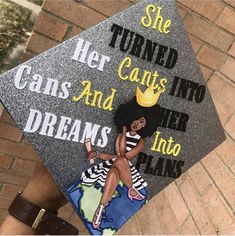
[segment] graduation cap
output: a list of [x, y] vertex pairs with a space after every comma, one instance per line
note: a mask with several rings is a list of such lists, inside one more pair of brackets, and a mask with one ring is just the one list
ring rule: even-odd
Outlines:
[[[180, 18], [175, 1], [153, 0], [144, 0], [95, 26], [5, 73], [0, 76], [0, 99], [28, 140], [33, 146], [58, 185], [73, 205], [92, 234], [114, 233], [150, 199], [191, 167], [223, 141], [225, 136], [213, 103]], [[103, 197], [106, 186], [114, 187], [110, 197]], [[101, 198], [105, 204], [100, 204]], [[87, 155], [93, 157], [88, 160]]]

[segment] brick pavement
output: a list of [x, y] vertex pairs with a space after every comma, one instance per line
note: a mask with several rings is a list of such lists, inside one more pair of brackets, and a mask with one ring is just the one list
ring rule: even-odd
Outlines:
[[[226, 141], [157, 195], [120, 230], [119, 234], [235, 234], [235, 0], [227, 0], [199, 1], [193, 0], [177, 0], [179, 10], [192, 44], [193, 49], [200, 64], [202, 72], [210, 90], [227, 137]], [[61, 1], [45, 0], [40, 14], [37, 20], [25, 54], [23, 60], [26, 60], [50, 48], [71, 37], [129, 6], [132, 1], [110, 1], [102, 0], [92, 1], [86, 0], [79, 2], [72, 0]], [[35, 166], [36, 155], [19, 130], [15, 127], [14, 123], [5, 110], [0, 112], [0, 223], [7, 214], [7, 208], [16, 192], [23, 189], [32, 173]], [[86, 229], [76, 215], [69, 204], [60, 209], [60, 216], [77, 225], [82, 233], [87, 234]]]

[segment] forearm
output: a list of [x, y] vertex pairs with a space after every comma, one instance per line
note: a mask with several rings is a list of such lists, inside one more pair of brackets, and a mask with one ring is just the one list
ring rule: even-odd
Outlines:
[[16, 219], [16, 218], [10, 215], [8, 215], [0, 227], [0, 235], [13, 235], [17, 234], [24, 235], [30, 235], [35, 234], [35, 231], [29, 226]]
[[145, 143], [144, 139], [141, 139], [136, 147], [135, 147], [126, 153], [125, 158], [128, 160], [130, 160], [135, 157], [138, 156], [139, 153], [144, 149], [144, 145]]
[[118, 156], [116, 155], [111, 154], [99, 153], [98, 155], [98, 159], [99, 158], [103, 160], [110, 160]]
[[[42, 164], [42, 163], [38, 161], [37, 166], [35, 170], [33, 175], [25, 188], [22, 194], [22, 196], [34, 204], [42, 208], [49, 210], [56, 210], [66, 203], [67, 201], [63, 194], [62, 194], [50, 175]], [[26, 234], [28, 235], [36, 233], [31, 227], [25, 224], [18, 220], [14, 216], [8, 215], [2, 224], [0, 228], [0, 235], [8, 234], [21, 235]]]
[[129, 156], [127, 152], [126, 155], [123, 157], [128, 160], [128, 161], [135, 157], [136, 156], [130, 155]]
[[124, 156], [126, 155], [126, 128], [123, 128], [123, 132], [120, 139], [120, 149], [119, 147], [120, 153], [123, 157]]

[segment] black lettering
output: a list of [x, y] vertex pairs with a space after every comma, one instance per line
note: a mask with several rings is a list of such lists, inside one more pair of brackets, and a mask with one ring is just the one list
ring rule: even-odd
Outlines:
[[180, 160], [177, 162], [176, 169], [177, 173], [175, 177], [176, 178], [177, 178], [181, 175], [182, 171], [181, 169], [184, 165], [184, 161]]
[[153, 157], [154, 156], [149, 155], [148, 158], [147, 165], [146, 163], [146, 168], [144, 172], [144, 173], [148, 174], [152, 174], [153, 170], [152, 166], [151, 168], [151, 164]]
[[195, 99], [197, 103], [201, 103], [203, 101], [205, 94], [206, 90], [205, 86], [201, 85], [200, 85], [196, 93], [195, 98]]
[[168, 177], [175, 178], [173, 177], [177, 175], [174, 173], [174, 171], [177, 161], [176, 160], [167, 159], [166, 162], [165, 170], [164, 171], [163, 175], [164, 177]]
[[168, 47], [160, 44], [159, 45], [158, 53], [156, 58], [155, 63], [156, 64], [163, 66], [164, 65], [164, 61], [163, 59], [167, 50], [168, 50]]
[[162, 127], [171, 129], [176, 130], [183, 132], [186, 132], [186, 128], [188, 120], [189, 120], [189, 116], [187, 114], [172, 110], [167, 109], [162, 107], [160, 111], [161, 113], [161, 118], [159, 126]]
[[[130, 32], [130, 30], [126, 29], [124, 29], [124, 31], [120, 45], [120, 50], [124, 52], [128, 51], [129, 49], [133, 38], [134, 32]], [[130, 33], [129, 42], [127, 45], [127, 47], [125, 47], [125, 46], [127, 39], [129, 33]]]
[[184, 99], [188, 96], [187, 95], [189, 85], [189, 81], [184, 79], [181, 79], [180, 84], [178, 91], [178, 94], [175, 96], [180, 97]]
[[169, 95], [174, 96], [175, 90], [177, 86], [178, 82], [180, 78], [176, 76], [175, 75], [172, 87], [170, 92]]
[[138, 34], [136, 34], [135, 38], [134, 43], [130, 52], [130, 54], [136, 56], [138, 59], [140, 56], [141, 50], [143, 45], [145, 41], [144, 37]]
[[176, 125], [177, 120], [180, 115], [180, 113], [175, 111], [172, 111], [169, 121], [168, 128], [172, 129], [176, 129], [177, 123]]
[[155, 49], [156, 49], [157, 43], [153, 42], [148, 39], [147, 38], [146, 45], [142, 58], [142, 59], [146, 59], [146, 54], [147, 56], [147, 61], [151, 62], [152, 61]]
[[187, 123], [189, 119], [189, 115], [185, 114], [186, 113], [181, 113], [179, 120], [178, 127], [177, 125], [177, 130], [184, 132], [186, 132], [186, 129]]
[[136, 166], [135, 166], [138, 171], [140, 170], [140, 168], [141, 164], [145, 164], [147, 160], [148, 156], [147, 154], [141, 152], [138, 154], [137, 163], [136, 161]]
[[161, 110], [161, 116], [162, 120], [161, 118], [161, 122], [160, 126], [166, 128], [167, 126], [169, 115], [171, 111], [170, 110], [165, 108], [161, 108], [160, 112]]
[[161, 156], [158, 160], [155, 168], [153, 174], [158, 176], [162, 176], [162, 174], [164, 163], [164, 158], [161, 158]]
[[198, 84], [194, 82], [190, 81], [189, 82], [189, 87], [191, 87], [191, 88], [188, 98], [189, 101], [192, 101], [194, 96], [195, 91], [198, 89]]
[[[148, 39], [146, 39], [141, 35], [139, 34], [122, 27], [116, 24], [113, 24], [111, 28], [111, 32], [113, 32], [113, 33], [109, 46], [115, 48], [116, 46], [118, 36], [122, 35], [122, 37], [120, 41], [119, 47], [122, 52], [126, 52], [129, 51], [129, 54], [147, 61], [152, 62], [154, 55], [156, 55], [155, 59], [156, 58], [154, 63], [161, 66], [166, 66], [164, 67], [170, 69], [174, 67], [177, 61], [178, 57], [178, 52], [174, 49], [157, 43]], [[165, 61], [166, 54], [168, 50], [169, 48], [169, 51], [167, 59]], [[156, 50], [157, 45], [159, 45], [158, 50]], [[133, 45], [131, 46], [132, 42], [133, 40]], [[123, 34], [123, 30], [124, 28], [124, 32]]]
[[113, 47], [114, 48], [115, 48], [115, 44], [117, 39], [117, 36], [122, 34], [123, 29], [124, 28], [116, 24], [113, 24], [111, 30], [111, 32], [115, 32], [113, 34], [113, 36], [110, 43], [109, 42], [109, 46]]
[[165, 68], [170, 69], [174, 67], [177, 61], [178, 57], [178, 53], [175, 49], [171, 48], [170, 49], [170, 50], [167, 61], [166, 60]]

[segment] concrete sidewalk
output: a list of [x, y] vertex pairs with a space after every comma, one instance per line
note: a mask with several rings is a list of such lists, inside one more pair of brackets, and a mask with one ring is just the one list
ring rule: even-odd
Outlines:
[[30, 2], [26, 0], [8, 0], [15, 3], [32, 11], [32, 13], [30, 17], [30, 21], [34, 23], [36, 19], [36, 18], [39, 14], [41, 10], [41, 7], [38, 5], [32, 2]]
[[35, 14], [38, 15], [40, 12], [41, 11], [41, 7], [38, 5], [32, 2], [30, 2], [26, 0], [8, 0], [15, 3], [26, 8], [30, 10]]

